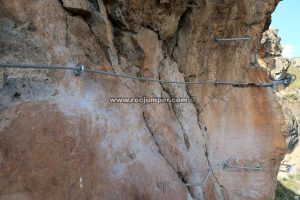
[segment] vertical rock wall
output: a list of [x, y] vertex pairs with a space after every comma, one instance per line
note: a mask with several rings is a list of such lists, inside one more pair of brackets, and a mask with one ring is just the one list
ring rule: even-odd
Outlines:
[[[228, 86], [210, 86], [163, 84], [114, 78], [85, 73], [78, 77], [67, 71], [5, 69], [4, 74], [4, 84], [0, 94], [0, 199], [173, 199], [273, 199], [278, 166], [286, 147], [283, 137], [285, 132], [283, 116], [271, 88], [235, 88]], [[11, 63], [65, 64], [69, 66], [79, 63], [98, 69], [117, 73], [165, 80], [192, 81], [209, 80], [268, 81], [267, 73], [256, 66], [256, 54], [262, 33], [268, 26], [271, 14], [278, 2], [274, 0], [262, 1], [254, 0], [242, 1], [200, 0], [194, 1], [178, 0], [143, 1], [129, 0], [98, 1], [56, 0], [0, 0], [0, 61]], [[196, 102], [165, 104], [111, 104], [108, 97], [141, 97], [196, 98]], [[230, 171], [222, 169], [226, 160], [231, 164], [263, 169]], [[216, 42], [215, 38], [238, 37], [246, 35], [250, 37], [249, 42]], [[199, 186], [186, 186], [187, 183], [203, 183]]]

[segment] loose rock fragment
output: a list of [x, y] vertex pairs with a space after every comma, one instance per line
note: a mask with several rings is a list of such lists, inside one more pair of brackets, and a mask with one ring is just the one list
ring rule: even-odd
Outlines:
[[70, 11], [71, 12], [75, 14], [84, 15], [90, 15], [89, 4], [86, 0], [62, 0], [63, 4], [63, 7]]

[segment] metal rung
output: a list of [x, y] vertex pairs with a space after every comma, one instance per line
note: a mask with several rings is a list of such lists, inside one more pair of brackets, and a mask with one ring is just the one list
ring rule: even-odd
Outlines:
[[232, 166], [227, 166], [223, 169], [225, 169], [229, 171], [235, 171], [240, 169], [243, 170], [255, 170], [259, 171], [263, 169], [260, 167], [256, 168], [248, 167]]
[[252, 170], [259, 171], [263, 169], [262, 167], [257, 167], [253, 168], [255, 167], [251, 167], [235, 166], [229, 166], [229, 165], [225, 163], [223, 169], [230, 171], [243, 170]]
[[218, 42], [221, 41], [238, 41], [239, 40], [246, 41], [250, 40], [250, 37], [248, 36], [244, 36], [244, 37], [230, 38], [218, 38], [214, 39]]

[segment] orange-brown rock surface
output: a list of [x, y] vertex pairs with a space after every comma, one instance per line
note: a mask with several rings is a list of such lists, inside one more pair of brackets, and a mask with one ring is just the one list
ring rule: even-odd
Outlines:
[[[110, 77], [87, 73], [77, 77], [70, 71], [55, 70], [5, 69], [3, 87], [0, 91], [0, 199], [92, 199], [115, 200], [124, 199], [181, 200], [186, 199], [227, 200], [253, 199], [258, 200], [273, 199], [279, 165], [286, 148], [283, 136], [286, 132], [283, 115], [271, 88], [240, 87], [208, 85], [190, 85], [164, 84]], [[227, 0], [197, 0], [193, 1], [181, 0], [140, 1], [120, 0], [62, 0], [0, 0], [0, 62], [17, 63], [63, 64], [69, 66], [79, 63], [95, 68], [116, 73], [165, 80], [188, 81], [219, 80], [232, 81], [268, 81], [268, 74], [256, 65], [256, 56], [263, 31], [268, 27], [271, 15], [277, 4], [278, 0]], [[191, 98], [197, 101], [188, 103], [148, 104], [114, 104], [109, 102], [109, 97], [142, 97]], [[246, 35], [250, 37], [250, 41], [216, 42], [216, 38], [240, 37]], [[231, 171], [224, 167], [224, 163], [254, 168], [254, 170], [237, 170]], [[191, 183], [204, 183], [196, 186], [187, 186]]]

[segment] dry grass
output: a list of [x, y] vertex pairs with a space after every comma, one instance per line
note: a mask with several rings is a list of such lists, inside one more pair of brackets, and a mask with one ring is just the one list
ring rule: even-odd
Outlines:
[[295, 89], [300, 88], [300, 68], [295, 67], [291, 66], [288, 71], [288, 73], [292, 74], [296, 76], [296, 80], [290, 84], [287, 88], [288, 91], [291, 91]]

